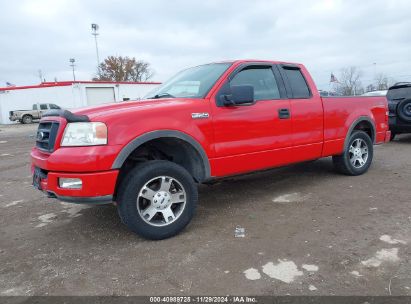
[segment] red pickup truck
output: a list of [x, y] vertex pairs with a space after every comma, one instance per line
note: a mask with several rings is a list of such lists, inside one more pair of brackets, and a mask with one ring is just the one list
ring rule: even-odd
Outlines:
[[146, 238], [161, 239], [175, 235], [185, 227], [194, 215], [198, 197], [196, 184], [209, 182], [219, 178], [331, 156], [337, 170], [348, 175], [360, 175], [367, 171], [373, 159], [373, 145], [389, 141], [387, 102], [385, 97], [338, 97], [322, 98], [305, 67], [301, 64], [254, 60], [241, 60], [207, 64], [184, 70], [156, 89], [145, 100], [103, 105], [70, 112], [66, 110], [54, 110], [44, 114], [38, 128], [36, 144], [31, 153], [34, 186], [54, 198], [75, 203], [100, 203], [115, 202], [122, 221], [133, 231]]

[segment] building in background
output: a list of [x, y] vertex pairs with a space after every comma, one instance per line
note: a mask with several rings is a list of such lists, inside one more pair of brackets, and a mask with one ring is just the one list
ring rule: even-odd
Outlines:
[[8, 124], [12, 123], [9, 119], [9, 112], [16, 110], [27, 110], [32, 109], [33, 104], [37, 104], [52, 103], [66, 109], [73, 109], [107, 103], [118, 102], [129, 100], [136, 100], [140, 99], [160, 84], [159, 82], [110, 82], [100, 81], [96, 82], [92, 81], [69, 81], [65, 82], [45, 82], [39, 85], [27, 86], [20, 86], [0, 88], [0, 124]]

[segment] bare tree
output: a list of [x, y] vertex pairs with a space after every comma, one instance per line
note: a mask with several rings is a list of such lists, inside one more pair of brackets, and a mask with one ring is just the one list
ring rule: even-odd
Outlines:
[[375, 84], [376, 90], [387, 90], [389, 86], [389, 80], [387, 76], [383, 73], [380, 73], [376, 75], [375, 80]]
[[388, 77], [388, 88], [394, 85], [394, 84], [398, 82], [397, 80], [391, 77]]
[[93, 80], [108, 81], [145, 81], [149, 79], [153, 76], [153, 72], [150, 67], [149, 63], [142, 61], [137, 61], [133, 56], [133, 58], [118, 56], [109, 56], [100, 64], [98, 68], [97, 75]]
[[376, 86], [375, 88], [374, 84], [369, 84], [366, 88], [366, 92], [371, 92], [376, 90]]
[[348, 67], [341, 70], [339, 78], [339, 83], [337, 84], [335, 89], [337, 93], [347, 96], [353, 95], [357, 95], [362, 94], [364, 90], [361, 84], [362, 71], [353, 65], [352, 67]]

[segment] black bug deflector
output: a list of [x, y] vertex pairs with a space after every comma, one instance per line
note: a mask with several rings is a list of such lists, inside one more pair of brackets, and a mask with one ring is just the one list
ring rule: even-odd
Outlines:
[[69, 122], [89, 122], [90, 120], [88, 116], [86, 115], [77, 115], [67, 110], [57, 109], [59, 110], [50, 110], [43, 114], [43, 117], [62, 117], [66, 119], [68, 123]]

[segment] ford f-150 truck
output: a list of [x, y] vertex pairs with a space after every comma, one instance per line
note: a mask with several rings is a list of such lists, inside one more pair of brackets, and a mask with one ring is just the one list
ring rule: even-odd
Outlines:
[[196, 183], [207, 183], [220, 178], [331, 156], [337, 171], [352, 176], [366, 173], [373, 159], [373, 145], [389, 141], [387, 102], [386, 97], [320, 97], [312, 78], [302, 64], [253, 60], [242, 60], [207, 64], [184, 70], [157, 88], [144, 100], [90, 107], [71, 112], [64, 110], [53, 110], [43, 115], [38, 128], [36, 144], [31, 153], [34, 186], [52, 197], [63, 201], [94, 204], [115, 202], [122, 221], [133, 231], [146, 238], [161, 239], [175, 235], [187, 225], [194, 215], [198, 197]]

